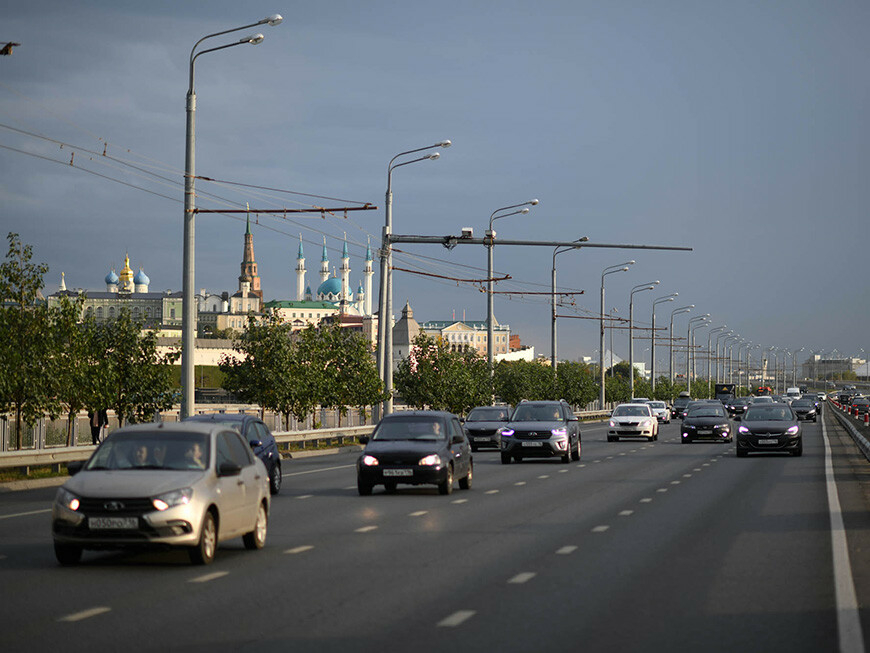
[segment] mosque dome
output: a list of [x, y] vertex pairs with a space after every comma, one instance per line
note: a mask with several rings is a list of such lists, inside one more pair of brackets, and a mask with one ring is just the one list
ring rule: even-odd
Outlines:
[[342, 287], [341, 280], [335, 277], [333, 277], [323, 282], [318, 288], [317, 295], [325, 297], [331, 295], [333, 295], [337, 297], [341, 295]]
[[135, 284], [140, 285], [150, 285], [150, 279], [144, 272], [140, 267], [138, 274], [137, 272], [133, 280]]
[[118, 276], [113, 269], [109, 273], [105, 278], [105, 282], [108, 286], [108, 284], [118, 284], [119, 280], [120, 280]]

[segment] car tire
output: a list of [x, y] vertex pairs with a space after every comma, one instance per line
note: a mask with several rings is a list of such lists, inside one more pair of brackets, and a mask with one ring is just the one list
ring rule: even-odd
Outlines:
[[218, 528], [214, 513], [210, 510], [205, 515], [201, 528], [199, 542], [194, 546], [189, 549], [189, 557], [192, 564], [199, 565], [209, 565], [214, 559], [218, 541]]
[[243, 535], [243, 542], [246, 549], [251, 550], [262, 549], [265, 544], [268, 526], [268, 517], [265, 505], [261, 503], [258, 510], [256, 523], [252, 531]]
[[737, 449], [736, 452], [736, 457], [747, 457], [748, 453], [748, 452]]
[[452, 493], [453, 489], [453, 469], [452, 465], [448, 465], [446, 472], [446, 478], [441, 482], [438, 485], [439, 494], [444, 495], [448, 495]]
[[619, 442], [619, 436], [613, 436], [612, 439], [613, 442]]
[[501, 453], [501, 463], [504, 464], [510, 464], [512, 460], [512, 458], [510, 454], [505, 453]]
[[365, 482], [362, 479], [358, 478], [357, 488], [359, 496], [368, 496], [372, 494], [372, 485]]
[[397, 490], [397, 481], [386, 481], [384, 484], [386, 494], [395, 494]]
[[272, 468], [269, 477], [270, 495], [277, 495], [280, 491], [282, 483], [283, 477], [280, 463], [276, 463]]
[[470, 462], [468, 472], [466, 476], [459, 479], [459, 485], [460, 489], [467, 490], [471, 489], [473, 480], [473, 464], [474, 463]]
[[689, 444], [692, 442], [687, 438], [682, 438], [681, 441], [682, 444]]
[[796, 449], [795, 449], [790, 452], [792, 456], [798, 457], [802, 456], [802, 442], [801, 442]]
[[522, 463], [523, 459], [524, 458], [520, 455], [515, 455], [514, 454], [513, 459], [516, 463]]
[[81, 559], [83, 550], [82, 547], [68, 544], [62, 544], [55, 542], [54, 545], [55, 556], [59, 563], [64, 566], [70, 566], [77, 565]]
[[581, 446], [579, 440], [577, 444], [577, 445], [572, 454], [572, 459], [575, 461], [579, 461], [581, 457]]

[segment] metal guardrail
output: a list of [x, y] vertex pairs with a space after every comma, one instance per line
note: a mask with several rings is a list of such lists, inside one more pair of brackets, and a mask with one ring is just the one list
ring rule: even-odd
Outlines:
[[835, 402], [828, 403], [828, 408], [832, 410], [837, 420], [849, 433], [867, 460], [870, 461], [870, 442], [856, 425], [864, 422], [851, 419], [848, 413]]

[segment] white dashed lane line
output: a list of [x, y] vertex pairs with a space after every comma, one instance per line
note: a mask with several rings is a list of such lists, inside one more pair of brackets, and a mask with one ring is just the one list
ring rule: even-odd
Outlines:
[[568, 545], [562, 547], [556, 551], [556, 554], [561, 555], [568, 555], [576, 551], [579, 547], [572, 545]]
[[512, 578], [508, 580], [508, 584], [522, 584], [527, 582], [536, 576], [536, 573], [532, 572], [524, 572], [518, 574]]
[[436, 624], [439, 627], [456, 627], [460, 625], [476, 614], [476, 611], [472, 610], [461, 610], [452, 614]]
[[202, 583], [209, 582], [216, 579], [229, 575], [229, 572], [225, 571], [218, 571], [195, 578], [189, 580], [188, 583]]
[[678, 480], [675, 480], [670, 482], [671, 485], [678, 485], [682, 482]]
[[692, 474], [683, 474], [683, 478], [691, 478], [692, 476]]
[[525, 481], [515, 482], [516, 487], [517, 486], [522, 486], [526, 485], [526, 483]]
[[371, 525], [373, 526], [367, 526], [356, 529], [355, 532], [360, 533], [367, 533], [375, 530], [379, 527], [377, 526]]
[[496, 494], [500, 492], [498, 489], [492, 489], [494, 490], [489, 490], [485, 492], [485, 494], [492, 495], [492, 494]]
[[592, 530], [593, 533], [601, 533], [606, 531], [611, 527], [608, 525], [601, 525], [594, 527]]
[[664, 493], [668, 491], [668, 489], [666, 488], [658, 488], [656, 491], [659, 493]]
[[429, 512], [425, 510], [419, 510], [421, 511], [416, 511], [409, 514], [409, 516], [413, 517], [417, 517], [425, 515]]
[[640, 503], [650, 503], [654, 500], [651, 498], [642, 498], [640, 501]]
[[59, 618], [58, 621], [67, 622], [76, 622], [111, 611], [109, 607], [102, 606], [100, 607], [96, 607]]
[[632, 510], [624, 510], [619, 513], [619, 516], [628, 516], [632, 515], [634, 511]]
[[301, 545], [284, 551], [285, 554], [299, 554], [313, 549], [314, 547], [311, 545]]
[[548, 475], [540, 475], [539, 474], [538, 479], [547, 479], [551, 477]]
[[458, 500], [454, 500], [450, 503], [455, 504], [463, 504], [468, 502], [468, 499], [456, 499]]
[[298, 499], [308, 499], [313, 497], [315, 495], [307, 494], [305, 495], [301, 495], [295, 498]]
[[0, 515], [0, 520], [8, 519], [13, 518], [47, 513], [51, 512], [51, 509], [41, 509], [43, 510], [38, 510], [14, 514]]
[[569, 471], [566, 469], [561, 469], [560, 468], [559, 473], [566, 473]]

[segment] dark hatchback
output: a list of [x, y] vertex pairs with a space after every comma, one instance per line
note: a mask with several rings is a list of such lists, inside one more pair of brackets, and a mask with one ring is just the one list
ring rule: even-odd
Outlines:
[[726, 407], [731, 416], [738, 415], [742, 415], [751, 404], [753, 400], [749, 397], [738, 397], [731, 400]]
[[482, 447], [490, 447], [498, 449], [500, 442], [499, 430], [506, 425], [509, 420], [512, 410], [512, 406], [482, 406], [473, 408], [468, 414], [463, 424], [473, 452]]
[[378, 424], [371, 437], [359, 437], [360, 442], [366, 445], [357, 462], [357, 482], [359, 495], [371, 495], [374, 485], [383, 485], [388, 493], [395, 492], [399, 483], [416, 485], [425, 484], [436, 484], [440, 494], [452, 494], [455, 479], [459, 479], [459, 488], [470, 489], [472, 484], [473, 466], [471, 448], [458, 418], [451, 413], [438, 411], [406, 411], [385, 416]]
[[731, 442], [733, 435], [733, 426], [724, 405], [708, 404], [700, 404], [690, 407], [682, 423], [681, 431], [682, 435], [681, 442], [685, 444], [698, 440], [707, 440], [719, 442]]
[[501, 464], [508, 464], [512, 461], [521, 462], [523, 458], [560, 457], [563, 462], [567, 462], [580, 460], [581, 450], [581, 437], [578, 419], [565, 401], [523, 401], [515, 407], [509, 423], [500, 431], [501, 443]]
[[870, 398], [861, 396], [856, 396], [851, 399], [850, 406], [850, 412], [854, 414], [855, 413], [860, 416], [870, 412]]
[[685, 409], [689, 402], [694, 400], [688, 396], [678, 396], [673, 403], [671, 409], [672, 418], [682, 418], [685, 414]]
[[811, 420], [816, 423], [817, 419], [817, 409], [816, 402], [811, 398], [803, 398], [794, 400], [791, 404], [791, 407], [800, 420]]
[[258, 416], [238, 413], [209, 413], [207, 414], [199, 414], [188, 417], [183, 421], [217, 423], [230, 426], [238, 430], [251, 447], [254, 453], [263, 463], [269, 475], [270, 494], [274, 495], [279, 493], [282, 483], [282, 465], [280, 453], [273, 435], [269, 429]]
[[737, 430], [736, 453], [737, 457], [746, 457], [750, 452], [768, 453], [773, 452], [788, 453], [794, 456], [802, 456], [802, 431], [800, 421], [796, 414], [788, 404], [778, 403], [753, 404], [740, 419], [741, 423]]

